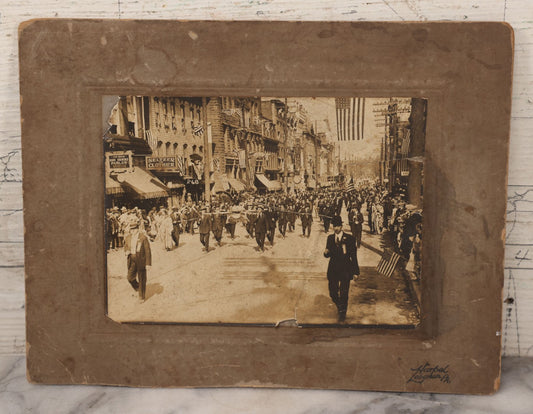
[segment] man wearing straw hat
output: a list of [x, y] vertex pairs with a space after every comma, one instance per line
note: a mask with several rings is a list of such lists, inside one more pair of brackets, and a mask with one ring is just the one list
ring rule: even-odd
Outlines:
[[139, 300], [145, 301], [147, 276], [147, 267], [151, 267], [151, 251], [149, 241], [145, 235], [139, 231], [139, 220], [135, 218], [129, 224], [130, 231], [125, 239], [124, 250], [127, 260], [127, 266], [128, 270], [127, 275], [127, 280], [135, 290], [139, 292]]

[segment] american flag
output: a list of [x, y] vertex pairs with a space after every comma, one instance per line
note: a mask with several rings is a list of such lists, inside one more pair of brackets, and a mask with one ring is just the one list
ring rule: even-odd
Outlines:
[[401, 147], [400, 149], [401, 157], [397, 165], [397, 172], [403, 176], [408, 176], [409, 172], [408, 160], [410, 143], [410, 130], [408, 129], [405, 136], [402, 141]]
[[177, 161], [177, 165], [178, 171], [181, 175], [185, 175], [184, 166], [184, 161], [183, 157], [179, 156], [176, 157]]
[[355, 97], [351, 98], [345, 97], [335, 98], [337, 129], [337, 139], [341, 141], [360, 140], [364, 139], [365, 98]]
[[204, 131], [203, 126], [199, 125], [193, 127], [193, 134], [197, 136], [198, 136], [202, 135]]
[[385, 251], [377, 267], [377, 271], [387, 277], [391, 277], [396, 267], [401, 256], [395, 252], [390, 250], [385, 250]]
[[155, 138], [150, 130], [146, 130], [145, 132], [145, 136], [148, 143], [151, 149], [154, 150], [157, 148], [157, 139]]
[[355, 191], [355, 185], [354, 187], [353, 176], [350, 180], [349, 184], [347, 185], [346, 190], [348, 192]]

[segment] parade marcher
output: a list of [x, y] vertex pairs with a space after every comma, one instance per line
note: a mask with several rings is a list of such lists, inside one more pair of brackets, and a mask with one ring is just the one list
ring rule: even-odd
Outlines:
[[324, 257], [330, 258], [327, 272], [328, 286], [330, 297], [337, 308], [338, 312], [338, 322], [345, 322], [348, 303], [348, 298], [350, 282], [354, 277], [359, 275], [359, 268], [357, 258], [357, 250], [354, 237], [342, 231], [342, 220], [340, 216], [335, 216], [332, 220], [332, 225], [335, 233], [328, 235]]
[[172, 238], [176, 247], [179, 247], [179, 243], [181, 231], [182, 231], [181, 224], [181, 215], [179, 211], [178, 207], [174, 207], [171, 216], [173, 227], [172, 234]]
[[202, 210], [200, 219], [198, 224], [199, 224], [200, 241], [204, 247], [205, 251], [209, 253], [209, 241], [210, 233], [212, 229], [212, 215], [208, 211], [207, 207], [204, 207]]
[[267, 211], [265, 213], [268, 222], [267, 231], [267, 237], [272, 247], [274, 243], [275, 232], [276, 228], [276, 223], [278, 218], [278, 214], [275, 210], [274, 206], [271, 205]]
[[[247, 209], [246, 214], [246, 223], [245, 227], [248, 234], [252, 239], [254, 236], [255, 223], [257, 219], [257, 214], [254, 210]], [[248, 206], [249, 208], [252, 206]]]
[[221, 210], [217, 208], [213, 214], [212, 217], [212, 229], [213, 235], [219, 246], [221, 245], [222, 233], [223, 233], [224, 225], [226, 220], [224, 214], [219, 211]]
[[296, 214], [295, 210], [294, 205], [290, 204], [288, 207], [288, 214], [287, 212], [288, 220], [288, 226], [289, 232], [293, 232], [295, 229], [296, 218]]
[[362, 237], [362, 227], [364, 220], [363, 216], [359, 208], [358, 209], [356, 204], [351, 209], [349, 215], [349, 222], [351, 231], [356, 241], [356, 247], [360, 249]]
[[262, 207], [257, 207], [258, 215], [257, 219], [255, 223], [255, 233], [256, 241], [260, 250], [264, 251], [265, 238], [268, 228], [269, 222], [268, 224], [268, 219], [263, 211]]
[[240, 220], [241, 214], [241, 210], [240, 206], [236, 205], [231, 208], [231, 213], [226, 222], [226, 229], [230, 234], [231, 239], [235, 239], [235, 231], [237, 222]]
[[188, 229], [191, 235], [194, 235], [194, 226], [196, 221], [200, 219], [200, 215], [197, 209], [193, 203], [189, 202], [187, 206], [188, 208], [187, 213], [188, 211], [188, 221], [189, 227]]
[[139, 231], [139, 220], [133, 220], [129, 223], [130, 233], [125, 237], [124, 250], [127, 260], [127, 280], [135, 290], [139, 292], [139, 297], [141, 301], [145, 301], [147, 276], [147, 268], [151, 267], [151, 251], [149, 242], [146, 236]]
[[312, 221], [313, 221], [312, 214], [310, 210], [309, 206], [306, 206], [302, 212], [301, 211], [300, 216], [302, 227], [302, 234], [305, 238], [310, 236]]
[[285, 207], [282, 206], [279, 215], [278, 222], [278, 226], [280, 234], [285, 238], [286, 234], [288, 219], [288, 213], [285, 208]]

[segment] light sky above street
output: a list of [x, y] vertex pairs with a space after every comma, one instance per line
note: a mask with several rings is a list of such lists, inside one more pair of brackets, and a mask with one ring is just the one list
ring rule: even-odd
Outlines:
[[[317, 122], [318, 132], [325, 132], [328, 140], [336, 145], [336, 155], [340, 154], [340, 158], [346, 160], [354, 160], [375, 159], [380, 157], [380, 153], [381, 141], [385, 134], [384, 117], [380, 113], [378, 117], [373, 111], [377, 109], [381, 109], [385, 106], [378, 104], [388, 101], [390, 98], [366, 98], [365, 111], [364, 131], [363, 133], [364, 139], [352, 141], [338, 141], [337, 134], [337, 122], [336, 115], [335, 98], [329, 98], [321, 97], [315, 98], [299, 97], [297, 98], [288, 98], [302, 104], [307, 111], [310, 119]], [[409, 116], [403, 113], [401, 117], [403, 121]]]

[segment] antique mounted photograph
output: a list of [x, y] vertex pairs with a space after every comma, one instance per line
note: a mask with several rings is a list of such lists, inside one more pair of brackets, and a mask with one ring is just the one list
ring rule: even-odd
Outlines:
[[493, 23], [171, 21], [39, 19], [20, 26], [20, 56], [25, 256], [27, 375], [31, 382], [51, 384], [110, 384], [140, 387], [263, 387], [489, 394], [498, 389], [500, 378], [507, 174], [514, 33], [507, 24]]
[[423, 169], [427, 100], [420, 98], [385, 97], [381, 98], [349, 97], [324, 98], [242, 97], [105, 96], [104, 108], [111, 108], [104, 120], [107, 280], [107, 316], [121, 322], [254, 324], [272, 326], [282, 323], [303, 326], [341, 324], [350, 326], [414, 328], [420, 321], [420, 294], [422, 249]]

